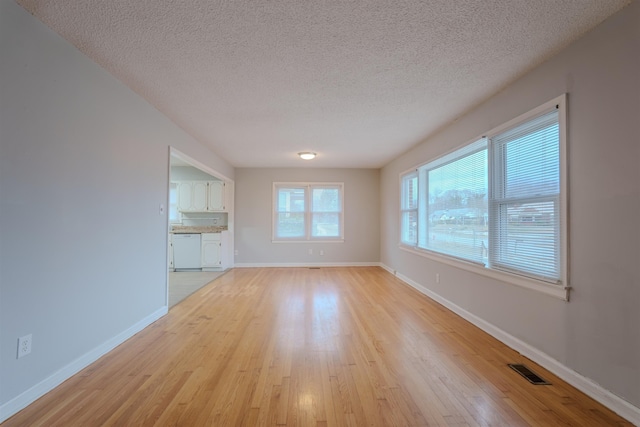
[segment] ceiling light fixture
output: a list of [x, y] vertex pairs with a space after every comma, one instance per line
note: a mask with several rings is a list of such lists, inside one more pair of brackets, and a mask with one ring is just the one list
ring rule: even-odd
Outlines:
[[298, 155], [301, 158], [305, 160], [310, 160], [315, 158], [316, 157], [316, 153], [312, 152], [299, 152]]

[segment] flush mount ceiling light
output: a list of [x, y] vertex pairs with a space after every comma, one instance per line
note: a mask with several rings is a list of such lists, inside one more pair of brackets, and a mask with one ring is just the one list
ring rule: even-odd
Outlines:
[[316, 153], [312, 152], [299, 152], [298, 155], [301, 158], [305, 160], [310, 160], [315, 158], [316, 157]]

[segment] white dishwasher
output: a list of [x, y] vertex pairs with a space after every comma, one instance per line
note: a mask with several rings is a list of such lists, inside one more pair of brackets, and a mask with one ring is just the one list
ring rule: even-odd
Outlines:
[[175, 234], [174, 232], [172, 239], [173, 247], [174, 265], [175, 271], [196, 270], [201, 270], [201, 234]]

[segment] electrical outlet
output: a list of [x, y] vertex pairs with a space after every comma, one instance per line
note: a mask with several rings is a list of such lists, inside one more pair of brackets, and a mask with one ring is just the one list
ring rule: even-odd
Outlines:
[[308, 253], [309, 255], [313, 255], [313, 249], [308, 249]]
[[323, 256], [324, 254], [324, 250], [320, 250], [319, 253], [320, 256]]
[[438, 272], [436, 275], [436, 283], [440, 283], [440, 276]]
[[239, 255], [239, 250], [235, 249], [237, 250], [234, 250], [234, 255], [237, 255], [235, 256]]
[[20, 358], [30, 354], [31, 350], [32, 340], [32, 334], [29, 334], [22, 337], [18, 338], [17, 358]]

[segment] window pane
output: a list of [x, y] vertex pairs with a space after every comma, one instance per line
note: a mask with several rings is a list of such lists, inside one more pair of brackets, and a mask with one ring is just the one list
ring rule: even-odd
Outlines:
[[559, 148], [558, 123], [534, 132], [507, 143], [505, 147], [505, 197], [516, 197], [524, 195], [534, 195], [555, 194], [559, 192]]
[[312, 188], [312, 210], [315, 212], [339, 212], [341, 211], [339, 190], [336, 188]]
[[531, 273], [537, 276], [548, 278], [558, 278], [558, 239], [555, 225], [556, 221], [556, 202], [552, 200], [543, 202], [516, 204], [504, 204], [500, 210], [501, 214], [506, 215], [506, 225], [498, 232], [501, 236], [496, 253], [496, 265]]
[[418, 205], [418, 181], [417, 174], [414, 173], [407, 177], [403, 178], [403, 190], [401, 206], [402, 210], [411, 209], [417, 209]]
[[305, 188], [278, 188], [278, 212], [305, 212]]
[[314, 213], [312, 216], [312, 230], [311, 232], [313, 237], [340, 237], [340, 213]]
[[412, 211], [402, 212], [402, 234], [401, 238], [402, 242], [415, 245], [417, 242], [417, 235], [418, 215], [418, 211]]
[[427, 171], [428, 193], [428, 235], [421, 239], [427, 248], [460, 257], [476, 261], [482, 261], [487, 258], [488, 239], [487, 164], [487, 150], [482, 150], [444, 165]]
[[281, 238], [300, 237], [304, 237], [305, 235], [304, 213], [298, 213], [282, 212], [284, 213], [277, 213], [276, 236]]

